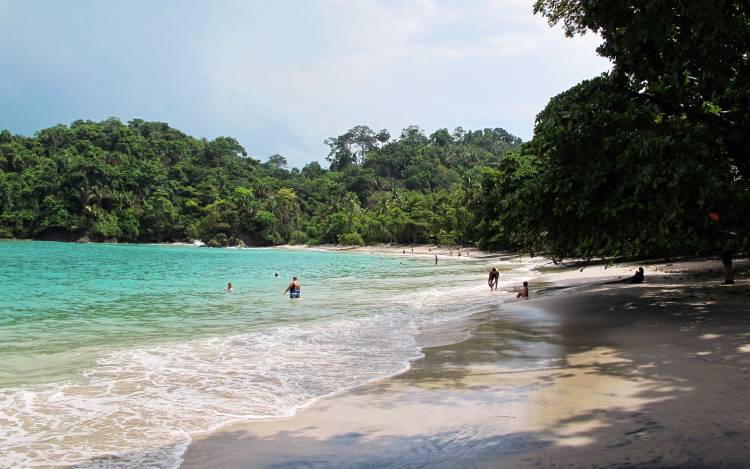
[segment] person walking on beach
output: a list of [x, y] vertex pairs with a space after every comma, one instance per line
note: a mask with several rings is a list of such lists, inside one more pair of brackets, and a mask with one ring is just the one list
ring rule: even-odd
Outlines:
[[720, 284], [725, 285], [730, 285], [734, 284], [734, 274], [732, 262], [733, 262], [734, 245], [733, 238], [736, 234], [729, 231], [720, 229], [720, 215], [716, 212], [709, 212], [708, 215], [711, 220], [717, 224], [713, 231], [723, 239], [720, 249], [720, 255], [725, 273], [725, 280]]
[[495, 290], [496, 292], [499, 281], [499, 272], [494, 266], [489, 273], [488, 282], [488, 287], [489, 285], [491, 291]]
[[292, 281], [284, 291], [283, 293], [286, 294], [287, 290], [289, 293], [289, 297], [292, 299], [296, 299], [300, 298], [301, 294], [301, 286], [300, 282], [296, 276], [294, 276]]
[[733, 255], [733, 251], [729, 246], [725, 246], [721, 254], [722, 263], [724, 267], [725, 273], [725, 280], [721, 283], [724, 285], [729, 285], [734, 284], [733, 265], [732, 267]]
[[435, 255], [435, 265], [439, 264], [438, 263], [438, 257], [436, 253]]
[[517, 295], [517, 298], [522, 298], [527, 299], [529, 298], [528, 283], [529, 282], [524, 281], [522, 286]]

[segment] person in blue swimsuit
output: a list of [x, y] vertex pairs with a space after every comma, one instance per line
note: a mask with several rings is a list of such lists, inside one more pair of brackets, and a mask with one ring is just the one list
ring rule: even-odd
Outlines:
[[301, 285], [297, 277], [294, 276], [292, 281], [285, 290], [284, 293], [285, 295], [288, 290], [290, 296], [289, 297], [293, 299], [296, 298], [300, 298], [301, 294]]

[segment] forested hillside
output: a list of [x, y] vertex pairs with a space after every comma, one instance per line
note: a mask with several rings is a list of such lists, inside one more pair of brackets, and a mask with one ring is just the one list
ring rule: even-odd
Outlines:
[[0, 237], [76, 240], [85, 236], [95, 241], [160, 242], [201, 239], [216, 245], [236, 244], [263, 245], [290, 243], [436, 242], [446, 244], [473, 242], [476, 238], [472, 194], [478, 194], [482, 168], [497, 166], [507, 152], [518, 148], [521, 140], [498, 128], [472, 132], [439, 130], [427, 137], [416, 125], [405, 129], [396, 139], [384, 131], [377, 133], [361, 125], [328, 140], [330, 169], [312, 161], [301, 169], [289, 169], [283, 155], [273, 155], [264, 162], [249, 157], [235, 139], [222, 137], [211, 141], [193, 138], [163, 123], [134, 120], [125, 124], [114, 118], [102, 122], [80, 121], [43, 130], [31, 138], [0, 132]]
[[669, 0], [606, 2], [595, 1], [537, 0], [533, 9], [553, 25], [560, 24], [568, 36], [593, 33], [602, 38], [598, 53], [612, 61], [612, 71], [585, 81], [552, 98], [536, 119], [533, 139], [525, 144], [502, 129], [437, 131], [428, 136], [417, 127], [406, 127], [398, 137], [360, 125], [329, 139], [328, 169], [313, 161], [300, 170], [287, 168], [284, 156], [274, 155], [262, 163], [247, 156], [234, 139], [199, 140], [160, 123], [137, 120], [124, 124], [113, 118], [99, 123], [82, 121], [41, 131], [33, 139], [0, 132], [0, 236], [30, 238], [153, 241], [201, 239], [220, 245], [242, 241], [249, 244], [406, 242], [471, 243], [487, 249], [514, 249], [561, 258], [669, 256], [750, 249], [750, 7], [746, 1], [732, 0], [674, 2]]

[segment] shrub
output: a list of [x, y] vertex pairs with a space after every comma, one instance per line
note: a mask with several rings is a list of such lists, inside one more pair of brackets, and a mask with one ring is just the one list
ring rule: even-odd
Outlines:
[[349, 232], [342, 235], [339, 239], [339, 244], [350, 245], [355, 245], [360, 246], [365, 244], [363, 238], [359, 233], [355, 232]]

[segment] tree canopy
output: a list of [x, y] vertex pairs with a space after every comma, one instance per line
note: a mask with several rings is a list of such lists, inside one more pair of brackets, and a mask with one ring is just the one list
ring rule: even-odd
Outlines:
[[[558, 257], [620, 256], [625, 257], [661, 256], [712, 252], [732, 237], [745, 250], [750, 244], [748, 237], [750, 123], [748, 101], [750, 94], [750, 7], [747, 2], [734, 0], [703, 1], [631, 0], [604, 2], [593, 0], [537, 0], [534, 9], [553, 24], [562, 24], [567, 35], [594, 33], [603, 38], [598, 52], [612, 61], [612, 72], [587, 80], [554, 98], [537, 117], [533, 139], [524, 146], [520, 155], [506, 161], [500, 168], [484, 171], [482, 187], [484, 199], [501, 198], [501, 207], [478, 214], [480, 243], [486, 247], [513, 246]], [[708, 216], [719, 213], [719, 223]]]
[[262, 162], [250, 157], [236, 140], [224, 136], [211, 140], [193, 138], [163, 123], [135, 120], [125, 123], [113, 118], [101, 122], [79, 121], [42, 130], [31, 138], [0, 132], [0, 236], [45, 239], [76, 239], [86, 236], [93, 240], [143, 242], [203, 239], [214, 245], [245, 244], [407, 242], [469, 243], [474, 239], [474, 213], [468, 209], [473, 189], [478, 188], [482, 166], [497, 166], [507, 152], [517, 149], [521, 140], [498, 128], [472, 132], [440, 130], [429, 137], [417, 126], [408, 127], [394, 140], [386, 130], [375, 132], [363, 124], [325, 141], [331, 147], [328, 169], [313, 161], [301, 169], [289, 168], [285, 156], [274, 154]]
[[235, 139], [222, 137], [209, 141], [188, 136], [163, 123], [134, 120], [126, 124], [112, 118], [102, 122], [80, 121], [43, 130], [31, 138], [0, 132], [0, 235], [33, 238], [74, 238], [85, 235], [97, 240], [158, 241], [199, 238], [220, 245], [241, 241], [252, 244], [404, 242], [475, 243], [484, 248], [507, 248], [565, 258], [668, 256], [712, 252], [732, 240], [741, 250], [750, 247], [750, 31], [750, 4], [743, 0], [616, 0], [537, 0], [533, 8], [553, 25], [561, 24], [568, 36], [592, 33], [602, 38], [597, 52], [612, 61], [612, 71], [584, 81], [552, 99], [536, 117], [533, 140], [525, 143], [502, 129], [439, 129], [428, 135], [417, 126], [406, 127], [396, 138], [361, 124], [326, 140], [328, 168], [317, 162], [289, 170], [285, 156], [272, 154], [265, 163], [249, 157]]

